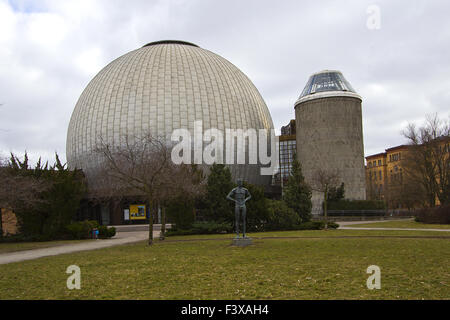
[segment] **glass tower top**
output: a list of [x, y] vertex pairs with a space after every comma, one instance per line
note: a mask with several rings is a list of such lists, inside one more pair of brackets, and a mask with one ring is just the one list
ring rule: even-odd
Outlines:
[[349, 92], [356, 93], [350, 84], [344, 77], [341, 72], [337, 71], [326, 70], [312, 75], [309, 79], [299, 98], [300, 99], [308, 95], [320, 92], [331, 91], [345, 91]]

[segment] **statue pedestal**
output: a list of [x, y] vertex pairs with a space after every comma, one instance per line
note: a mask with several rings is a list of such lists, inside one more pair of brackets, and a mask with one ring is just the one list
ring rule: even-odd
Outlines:
[[243, 247], [248, 246], [252, 244], [252, 239], [247, 237], [245, 238], [234, 238], [232, 241], [232, 245], [235, 246]]

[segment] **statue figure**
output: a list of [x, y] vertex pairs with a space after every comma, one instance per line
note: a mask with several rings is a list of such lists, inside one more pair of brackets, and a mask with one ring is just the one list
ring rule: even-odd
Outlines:
[[243, 187], [243, 183], [242, 179], [238, 179], [237, 182], [238, 186], [230, 191], [226, 198], [235, 202], [235, 216], [236, 234], [236, 238], [239, 238], [239, 224], [240, 212], [242, 208], [243, 233], [243, 238], [246, 238], [246, 207], [245, 203], [251, 198], [251, 195], [247, 189]]

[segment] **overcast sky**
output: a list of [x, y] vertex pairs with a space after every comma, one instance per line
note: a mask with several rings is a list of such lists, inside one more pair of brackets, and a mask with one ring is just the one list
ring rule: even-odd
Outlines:
[[294, 118], [294, 104], [311, 74], [326, 69], [339, 69], [363, 99], [363, 123], [365, 156], [380, 152], [385, 149], [405, 142], [400, 133], [408, 122], [422, 123], [426, 114], [438, 113], [441, 118], [449, 119], [450, 112], [450, 1], [368, 1], [356, 0], [352, 1], [216, 0], [162, 0], [41, 0], [0, 0], [0, 114], [0, 153], [6, 155], [11, 151], [22, 155], [26, 149], [34, 161], [39, 155], [52, 161], [55, 150], [65, 162], [65, 148], [67, 129], [71, 114], [80, 94], [91, 79], [112, 60], [149, 42], [166, 39], [175, 39], [189, 41], [220, 55], [240, 68], [254, 83], [265, 100], [277, 130]]

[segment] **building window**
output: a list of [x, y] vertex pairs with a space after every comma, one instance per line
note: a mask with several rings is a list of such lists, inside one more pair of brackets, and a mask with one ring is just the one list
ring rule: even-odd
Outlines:
[[400, 153], [398, 153], [390, 155], [391, 162], [392, 161], [398, 161], [399, 159], [399, 157]]
[[383, 165], [381, 164], [381, 160], [378, 160], [378, 166], [379, 166]]
[[294, 160], [294, 156], [296, 153], [296, 141], [294, 140], [290, 140], [286, 141], [281, 141], [280, 143], [279, 154], [280, 164], [279, 162], [280, 170], [280, 178], [286, 181], [289, 176], [291, 172], [292, 167], [292, 163]]

